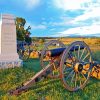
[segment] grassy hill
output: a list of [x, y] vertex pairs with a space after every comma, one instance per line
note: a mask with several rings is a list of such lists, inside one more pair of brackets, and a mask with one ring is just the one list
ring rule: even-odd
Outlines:
[[[7, 92], [12, 89], [20, 85], [29, 79], [36, 73], [40, 70], [41, 70], [39, 59], [29, 59], [28, 61], [24, 62], [24, 66], [19, 68], [14, 68], [10, 69], [0, 70], [0, 100], [100, 100], [100, 80], [99, 80], [92, 78], [90, 80], [86, 87], [82, 90], [80, 90], [76, 92], [70, 92], [66, 90], [63, 86], [62, 82], [58, 79], [52, 79], [48, 78], [36, 84], [34, 84], [30, 90], [18, 96], [10, 96]], [[93, 56], [97, 59], [94, 60], [96, 60], [98, 59], [100, 63], [100, 51], [96, 52], [95, 52]]]
[[[39, 59], [29, 59], [28, 61], [24, 62], [24, 63], [23, 67], [18, 68], [4, 69], [6, 70], [0, 69], [0, 100], [100, 100], [100, 80], [94, 79], [96, 78], [90, 78], [90, 80], [89, 82], [83, 90], [80, 90], [76, 92], [70, 92], [66, 90], [63, 86], [62, 81], [61, 83], [60, 79], [53, 79], [47, 78], [40, 82], [36, 84], [34, 84], [30, 90], [18, 96], [10, 96], [8, 93], [8, 91], [15, 88], [28, 80], [39, 71], [41, 70], [40, 62]], [[90, 47], [92, 49], [93, 55], [94, 60], [99, 62], [100, 64], [100, 40], [99, 38], [93, 39], [87, 38], [89, 39], [84, 38], [80, 38], [81, 41], [82, 40], [86, 42]], [[74, 41], [79, 40], [79, 39], [79, 38], [61, 38], [60, 41], [62, 41], [65, 45], [70, 44], [70, 42]], [[41, 46], [37, 48], [39, 49], [39, 50], [44, 47]]]

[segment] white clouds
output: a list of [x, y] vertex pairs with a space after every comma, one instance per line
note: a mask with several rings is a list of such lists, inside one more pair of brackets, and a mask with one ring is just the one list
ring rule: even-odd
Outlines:
[[69, 29], [62, 32], [60, 32], [54, 36], [67, 36], [76, 35], [85, 36], [99, 34], [100, 36], [100, 24], [95, 25], [94, 23], [93, 25], [89, 26], [78, 27], [72, 28]]
[[31, 26], [31, 29], [32, 31], [40, 29], [40, 30], [44, 30], [47, 29], [47, 26], [46, 26], [42, 24], [40, 24], [36, 25], [29, 22], [25, 25], [25, 29], [26, 28], [29, 26]]
[[83, 14], [78, 16], [73, 19], [75, 20], [69, 21], [73, 24], [74, 24], [80, 21], [84, 21], [88, 19], [93, 18], [95, 19], [96, 18], [100, 19], [100, 12], [99, 14], [100, 10], [100, 0], [53, 0], [54, 5], [57, 7], [62, 9], [66, 11], [75, 10], [74, 14], [76, 12], [77, 14], [78, 10], [83, 9], [84, 11], [84, 13]]
[[86, 8], [91, 1], [92, 0], [53, 0], [53, 2], [55, 6], [64, 10], [73, 10], [82, 9]]
[[[92, 36], [96, 35], [100, 36], [100, 12], [99, 14], [100, 10], [100, 0], [94, 0], [96, 1], [90, 0], [53, 0], [56, 7], [64, 10], [65, 11], [69, 11], [73, 10], [77, 13], [80, 9], [84, 10], [84, 13], [80, 14], [82, 15], [77, 16], [70, 20], [69, 21], [68, 23], [72, 25], [73, 26], [75, 27], [71, 28], [65, 30], [61, 32], [56, 33], [54, 36], [69, 36], [78, 35], [83, 36], [94, 35]], [[65, 25], [67, 25], [66, 23]], [[87, 26], [88, 25], [90, 26]]]
[[100, 7], [95, 7], [91, 8], [89, 11], [85, 11], [85, 13], [84, 14], [77, 17], [72, 21], [72, 23], [76, 23], [80, 21], [84, 21], [91, 18], [95, 19], [96, 18], [100, 19], [100, 12], [99, 14], [100, 10]]
[[[56, 26], [54, 27], [59, 26], [66, 26], [70, 24], [71, 24], [72, 18], [68, 17], [62, 16], [58, 19], [62, 21], [58, 21], [54, 20], [49, 22], [48, 25], [52, 26]], [[52, 19], [53, 19], [53, 18], [52, 17]]]
[[33, 30], [40, 29], [44, 30], [44, 29], [48, 28], [44, 25], [40, 24], [41, 25], [33, 25], [31, 26]]
[[25, 5], [28, 10], [30, 10], [34, 8], [35, 8], [41, 4], [41, 0], [25, 0]]

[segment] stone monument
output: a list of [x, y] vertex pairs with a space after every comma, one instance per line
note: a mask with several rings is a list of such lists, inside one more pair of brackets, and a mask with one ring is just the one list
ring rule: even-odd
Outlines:
[[17, 43], [16, 38], [17, 40], [16, 36], [16, 32], [15, 17], [13, 15], [7, 14], [2, 14], [0, 17], [0, 68], [4, 68], [17, 67], [22, 66], [22, 60], [20, 60], [18, 55], [17, 52]]

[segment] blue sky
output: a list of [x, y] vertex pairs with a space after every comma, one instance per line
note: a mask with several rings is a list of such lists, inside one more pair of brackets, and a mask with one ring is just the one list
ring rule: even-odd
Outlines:
[[21, 17], [25, 18], [27, 22], [26, 27], [30, 25], [31, 27], [31, 36], [43, 37], [46, 36], [54, 37], [73, 36], [79, 35], [82, 36], [96, 36], [100, 37], [100, 0], [0, 0], [0, 13], [9, 13], [14, 15], [17, 17]]

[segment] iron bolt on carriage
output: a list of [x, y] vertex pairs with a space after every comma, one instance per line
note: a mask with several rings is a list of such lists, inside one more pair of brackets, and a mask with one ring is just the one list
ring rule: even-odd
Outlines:
[[94, 68], [100, 73], [100, 65], [98, 63], [94, 62], [92, 58], [92, 54], [90, 49], [86, 43], [82, 41], [76, 41], [72, 43], [68, 46], [65, 46], [62, 42], [55, 40], [53, 40], [45, 44], [45, 46], [41, 52], [41, 56], [40, 61], [41, 61], [41, 65], [43, 69], [34, 76], [28, 81], [22, 85], [23, 86], [17, 88], [14, 90], [10, 91], [10, 95], [11, 94], [17, 95], [29, 89], [34, 83], [39, 82], [42, 77], [46, 77], [48, 76], [52, 78], [60, 78], [64, 87], [68, 90], [71, 91], [76, 91], [80, 89], [83, 89], [86, 85], [90, 77], [94, 70]]

